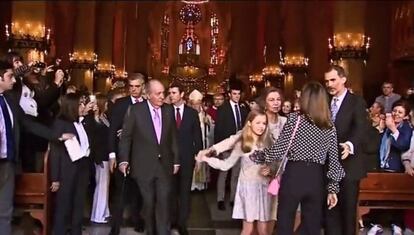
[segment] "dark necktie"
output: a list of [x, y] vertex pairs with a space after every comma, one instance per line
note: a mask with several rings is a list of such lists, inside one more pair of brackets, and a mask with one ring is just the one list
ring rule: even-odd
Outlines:
[[7, 151], [7, 159], [14, 162], [15, 156], [14, 142], [11, 118], [6, 104], [5, 99], [3, 95], [0, 95], [0, 104], [2, 111], [3, 116], [5, 124], [6, 133]]
[[237, 104], [234, 105], [236, 114], [236, 119], [237, 131], [241, 129], [241, 119], [239, 107]]
[[176, 124], [177, 128], [179, 128], [181, 124], [182, 119], [181, 116], [180, 112], [180, 108], [176, 108]]

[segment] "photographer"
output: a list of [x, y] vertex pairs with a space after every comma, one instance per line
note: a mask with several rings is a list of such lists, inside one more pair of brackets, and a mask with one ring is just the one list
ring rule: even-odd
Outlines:
[[[41, 62], [32, 62], [28, 64], [23, 64], [23, 59], [17, 52], [8, 52], [7, 59], [13, 66], [16, 78], [16, 83], [13, 88], [13, 95], [25, 113], [33, 121], [44, 124], [48, 126], [55, 116], [51, 111], [54, 104], [56, 104], [60, 94], [60, 89], [64, 79], [63, 70], [52, 70], [55, 65], [47, 67], [45, 63]], [[47, 140], [33, 135], [29, 133], [23, 132], [21, 134], [22, 138], [20, 144], [23, 170], [29, 172], [38, 172], [42, 170], [43, 162], [43, 156], [48, 144]], [[53, 72], [53, 79], [51, 79], [45, 74]]]

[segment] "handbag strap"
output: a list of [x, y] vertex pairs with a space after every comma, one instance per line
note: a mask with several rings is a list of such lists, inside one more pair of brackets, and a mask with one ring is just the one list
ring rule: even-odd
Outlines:
[[277, 172], [276, 173], [275, 177], [279, 176], [279, 175], [285, 168], [287, 161], [287, 155], [288, 153], [294, 138], [296, 133], [299, 126], [300, 120], [300, 114], [299, 114], [297, 119], [296, 124], [291, 136], [287, 149], [283, 157], [282, 156], [282, 161], [278, 168]]

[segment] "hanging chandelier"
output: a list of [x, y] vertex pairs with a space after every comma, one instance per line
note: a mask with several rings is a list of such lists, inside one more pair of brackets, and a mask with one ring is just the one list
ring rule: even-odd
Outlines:
[[344, 59], [362, 59], [365, 65], [368, 58], [371, 38], [366, 36], [361, 33], [338, 33], [333, 36], [333, 41], [330, 37], [328, 40], [329, 56], [331, 63]]
[[11, 23], [11, 28], [7, 23], [5, 26], [5, 31], [6, 39], [9, 45], [9, 49], [33, 49], [47, 53], [50, 49], [50, 38], [51, 30], [46, 28], [43, 24], [39, 23], [29, 22], [24, 23], [16, 21]]

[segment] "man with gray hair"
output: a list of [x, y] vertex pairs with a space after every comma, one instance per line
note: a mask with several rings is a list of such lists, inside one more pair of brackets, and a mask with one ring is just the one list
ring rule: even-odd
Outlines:
[[116, 163], [118, 148], [119, 137], [121, 136], [123, 122], [125, 114], [130, 106], [136, 103], [144, 102], [144, 98], [142, 97], [145, 81], [145, 76], [140, 73], [131, 73], [128, 77], [128, 83], [129, 95], [125, 97], [117, 99], [113, 105], [109, 114], [110, 129], [109, 132], [109, 164], [110, 170], [113, 174], [114, 190], [112, 213], [112, 224], [111, 235], [115, 235], [119, 234], [124, 207], [125, 195], [131, 195], [128, 197], [131, 202], [133, 210], [132, 216], [135, 227], [135, 231], [139, 232], [143, 232], [144, 228], [144, 222], [140, 214], [142, 207], [142, 197], [139, 189], [135, 182], [129, 177], [124, 178], [122, 174], [116, 169]]

